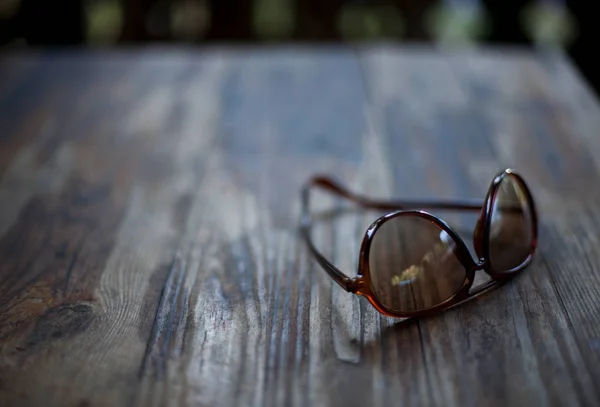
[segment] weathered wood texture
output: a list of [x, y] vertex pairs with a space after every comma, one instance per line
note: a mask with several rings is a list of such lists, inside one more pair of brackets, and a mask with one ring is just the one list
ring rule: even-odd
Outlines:
[[[5, 55], [0, 58], [0, 406], [333, 405], [555, 406], [600, 405], [600, 166], [600, 106], [562, 55], [512, 50], [483, 50], [444, 54], [418, 48], [381, 48], [362, 49], [170, 50]], [[315, 172], [332, 173], [361, 191], [381, 196], [424, 197], [482, 197], [494, 173], [510, 166], [524, 174], [537, 200], [541, 218], [540, 245], [534, 264], [514, 281], [468, 304], [431, 318], [401, 324], [379, 315], [368, 303], [336, 287], [310, 257], [297, 232], [300, 184]], [[371, 214], [356, 221], [325, 225], [318, 238], [340, 266], [352, 275], [362, 225], [375, 217]]]

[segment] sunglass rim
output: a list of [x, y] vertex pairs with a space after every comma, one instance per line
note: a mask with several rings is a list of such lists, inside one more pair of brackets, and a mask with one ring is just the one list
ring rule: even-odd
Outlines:
[[[537, 244], [537, 214], [532, 195], [527, 185], [522, 177], [511, 169], [506, 169], [495, 176], [490, 184], [475, 230], [473, 243], [481, 259], [474, 260], [462, 238], [441, 218], [423, 210], [398, 210], [382, 216], [372, 223], [366, 231], [362, 241], [359, 253], [358, 272], [353, 281], [354, 293], [364, 296], [382, 314], [399, 318], [419, 317], [433, 314], [463, 302], [468, 299], [480, 294], [482, 289], [474, 293], [470, 293], [477, 270], [483, 270], [499, 283], [517, 274], [531, 263]], [[387, 222], [399, 216], [407, 216], [424, 218], [434, 223], [448, 234], [457, 245], [455, 252], [457, 258], [465, 269], [465, 280], [460, 289], [447, 299], [431, 307], [421, 310], [401, 312], [390, 309], [380, 302], [373, 288], [369, 262], [370, 250], [374, 236], [379, 228]], [[497, 272], [492, 269], [489, 259], [489, 235], [491, 228], [491, 217], [493, 206], [499, 190], [499, 186], [505, 178], [510, 176], [515, 178], [523, 189], [526, 195], [528, 205], [531, 212], [533, 240], [529, 255], [522, 264], [508, 271], [502, 272]], [[476, 232], [483, 226], [483, 233]], [[497, 284], [491, 284], [486, 290]]]

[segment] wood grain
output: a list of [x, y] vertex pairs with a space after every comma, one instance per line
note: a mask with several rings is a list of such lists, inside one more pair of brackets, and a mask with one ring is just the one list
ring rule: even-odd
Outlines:
[[[105, 51], [8, 54], [0, 57], [0, 406], [351, 405], [429, 405], [462, 406], [497, 405], [592, 406], [600, 404], [600, 221], [598, 185], [600, 164], [600, 105], [562, 54], [503, 49], [444, 52], [421, 48], [383, 46], [359, 48], [307, 48]], [[432, 318], [401, 322], [380, 316], [367, 302], [338, 289], [310, 257], [297, 232], [300, 185], [313, 173], [331, 173], [362, 192], [384, 197], [482, 197], [495, 173], [506, 167], [518, 168], [532, 188], [541, 216], [540, 247], [533, 265], [513, 282], [462, 306]], [[323, 223], [315, 232], [320, 245], [342, 269], [353, 275], [361, 234], [376, 215], [369, 213]], [[473, 228], [472, 216], [445, 215], [455, 226]], [[326, 197], [317, 197], [318, 209], [337, 205]]]

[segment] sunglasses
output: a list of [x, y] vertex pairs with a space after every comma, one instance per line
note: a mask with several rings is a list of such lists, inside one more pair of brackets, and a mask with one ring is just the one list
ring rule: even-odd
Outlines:
[[[537, 215], [532, 196], [523, 178], [508, 168], [494, 178], [484, 200], [447, 202], [387, 201], [374, 200], [351, 192], [332, 179], [321, 176], [315, 177], [302, 189], [302, 206], [301, 231], [309, 249], [331, 278], [345, 290], [365, 297], [381, 314], [399, 318], [422, 317], [450, 308], [473, 298], [513, 277], [531, 263], [537, 242]], [[311, 237], [310, 193], [315, 187], [350, 201], [362, 208], [391, 212], [377, 219], [366, 231], [360, 248], [357, 277], [351, 278], [336, 267], [317, 249]], [[463, 240], [446, 222], [422, 209], [462, 211], [476, 211], [480, 214], [473, 233], [473, 247], [478, 259], [474, 260]], [[492, 279], [473, 287], [477, 271], [485, 271]]]

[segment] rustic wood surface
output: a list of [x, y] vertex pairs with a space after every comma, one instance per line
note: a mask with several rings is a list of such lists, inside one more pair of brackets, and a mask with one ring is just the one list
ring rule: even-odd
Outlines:
[[[429, 49], [382, 47], [369, 48], [149, 50], [27, 53], [0, 56], [0, 406], [176, 406], [289, 405], [600, 406], [600, 105], [562, 54], [506, 49], [440, 53]], [[379, 315], [367, 302], [339, 289], [313, 261], [297, 232], [300, 185], [314, 172], [331, 173], [360, 191], [383, 197], [483, 197], [494, 174], [505, 167], [515, 167], [527, 180], [540, 208], [540, 245], [534, 264], [514, 281], [463, 306], [431, 318], [401, 323]], [[376, 215], [369, 214], [349, 223], [333, 220], [314, 232], [339, 266], [353, 275], [362, 225]]]

